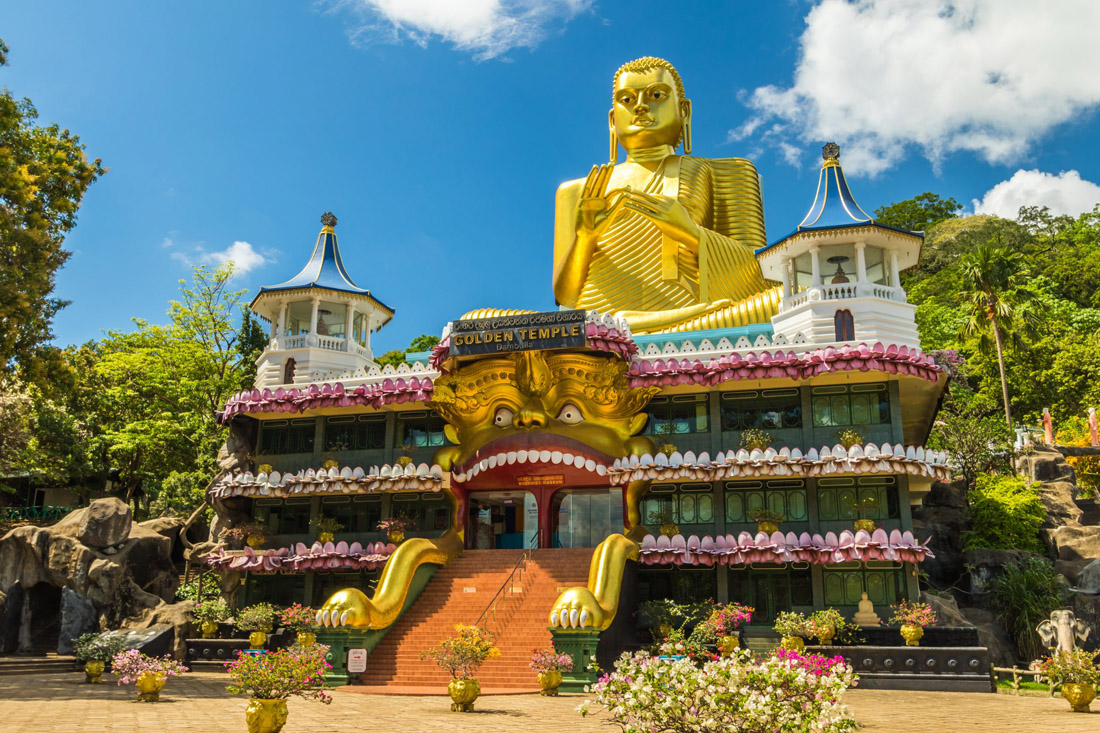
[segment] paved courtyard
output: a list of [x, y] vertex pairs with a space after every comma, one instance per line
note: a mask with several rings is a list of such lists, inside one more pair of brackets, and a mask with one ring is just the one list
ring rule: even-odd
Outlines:
[[[245, 698], [227, 696], [224, 690], [225, 676], [205, 671], [170, 680], [159, 704], [136, 703], [133, 688], [114, 685], [113, 677], [100, 686], [84, 685], [81, 673], [0, 677], [0, 730], [9, 733], [54, 733], [75, 731], [145, 733], [188, 731], [244, 733]], [[361, 731], [399, 731], [403, 733], [450, 731], [553, 733], [615, 730], [602, 719], [582, 719], [574, 710], [583, 695], [564, 695], [556, 699], [530, 695], [491, 696], [479, 699], [476, 714], [451, 714], [446, 697], [381, 696], [338, 690], [331, 706], [291, 699], [287, 733], [315, 733]], [[1073, 714], [1062, 699], [983, 694], [873, 691], [854, 689], [848, 696], [849, 704], [867, 733], [919, 730], [940, 733], [968, 731], [1026, 731], [1030, 733], [1071, 733], [1100, 730], [1100, 709], [1091, 715]]]

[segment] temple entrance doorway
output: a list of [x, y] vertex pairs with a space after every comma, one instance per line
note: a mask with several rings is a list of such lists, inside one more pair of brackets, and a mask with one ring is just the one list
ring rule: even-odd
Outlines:
[[622, 491], [603, 489], [565, 489], [554, 494], [551, 506], [552, 517], [554, 522], [551, 537], [552, 547], [575, 548], [595, 547], [611, 534], [622, 532], [624, 528]]
[[517, 489], [512, 491], [484, 491], [472, 493], [469, 500], [469, 511], [467, 529], [467, 549], [521, 549], [532, 547], [539, 530], [539, 516], [538, 503], [533, 493]]

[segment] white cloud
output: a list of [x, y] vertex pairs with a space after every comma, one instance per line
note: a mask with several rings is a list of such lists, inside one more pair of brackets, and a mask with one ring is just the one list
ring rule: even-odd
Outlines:
[[990, 214], [1014, 220], [1022, 206], [1047, 206], [1054, 215], [1068, 215], [1076, 217], [1083, 213], [1091, 211], [1100, 201], [1100, 185], [1083, 179], [1076, 170], [1064, 171], [1056, 175], [1035, 170], [1024, 170], [1020, 169], [1011, 178], [997, 184], [987, 192], [981, 200], [973, 199], [974, 214]]
[[275, 253], [271, 251], [259, 252], [248, 241], [235, 241], [226, 249], [218, 251], [206, 251], [205, 247], [200, 244], [195, 246], [193, 252], [189, 254], [180, 252], [173, 253], [171, 258], [188, 265], [205, 264], [217, 266], [229, 262], [233, 263], [235, 275], [243, 275], [253, 270], [275, 261], [274, 257]]
[[730, 132], [731, 139], [757, 138], [778, 147], [780, 143], [836, 140], [844, 149], [846, 169], [874, 176], [902, 159], [908, 146], [917, 146], [935, 164], [954, 151], [970, 151], [995, 164], [1024, 158], [1032, 144], [1056, 125], [1070, 121], [1100, 104], [1100, 47], [1095, 38], [1100, 22], [1100, 3], [1095, 0], [1064, 0], [1043, 3], [1030, 0], [896, 0], [892, 2], [823, 0], [809, 12], [791, 87], [761, 86], [746, 97], [753, 114], [741, 127]]
[[478, 59], [490, 59], [518, 47], [534, 47], [545, 35], [549, 25], [559, 22], [566, 22], [590, 7], [593, 0], [344, 0], [338, 5], [357, 9], [364, 17], [364, 24], [351, 31], [353, 41], [364, 43], [380, 40], [395, 42], [405, 37], [424, 47], [433, 37], [450, 43], [460, 50], [473, 52]]

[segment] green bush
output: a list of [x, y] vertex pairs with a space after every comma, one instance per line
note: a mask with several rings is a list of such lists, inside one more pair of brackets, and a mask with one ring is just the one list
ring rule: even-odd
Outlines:
[[969, 511], [973, 529], [963, 533], [964, 549], [1023, 550], [1040, 554], [1045, 552], [1038, 530], [1047, 516], [1038, 494], [1038, 482], [1030, 485], [1018, 477], [982, 474], [977, 477], [976, 486], [968, 493]]
[[1023, 658], [1029, 660], [1041, 658], [1046, 651], [1035, 630], [1038, 624], [1049, 618], [1051, 611], [1062, 607], [1068, 592], [1064, 579], [1056, 572], [1052, 563], [1044, 558], [1033, 556], [1005, 566], [1004, 571], [990, 583], [990, 598], [993, 610], [1013, 637]]

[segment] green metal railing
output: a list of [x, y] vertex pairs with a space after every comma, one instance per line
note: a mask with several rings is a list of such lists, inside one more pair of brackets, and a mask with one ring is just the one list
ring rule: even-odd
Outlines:
[[25, 520], [34, 521], [58, 521], [74, 510], [74, 507], [58, 506], [10, 506], [0, 508], [0, 517], [9, 521]]

